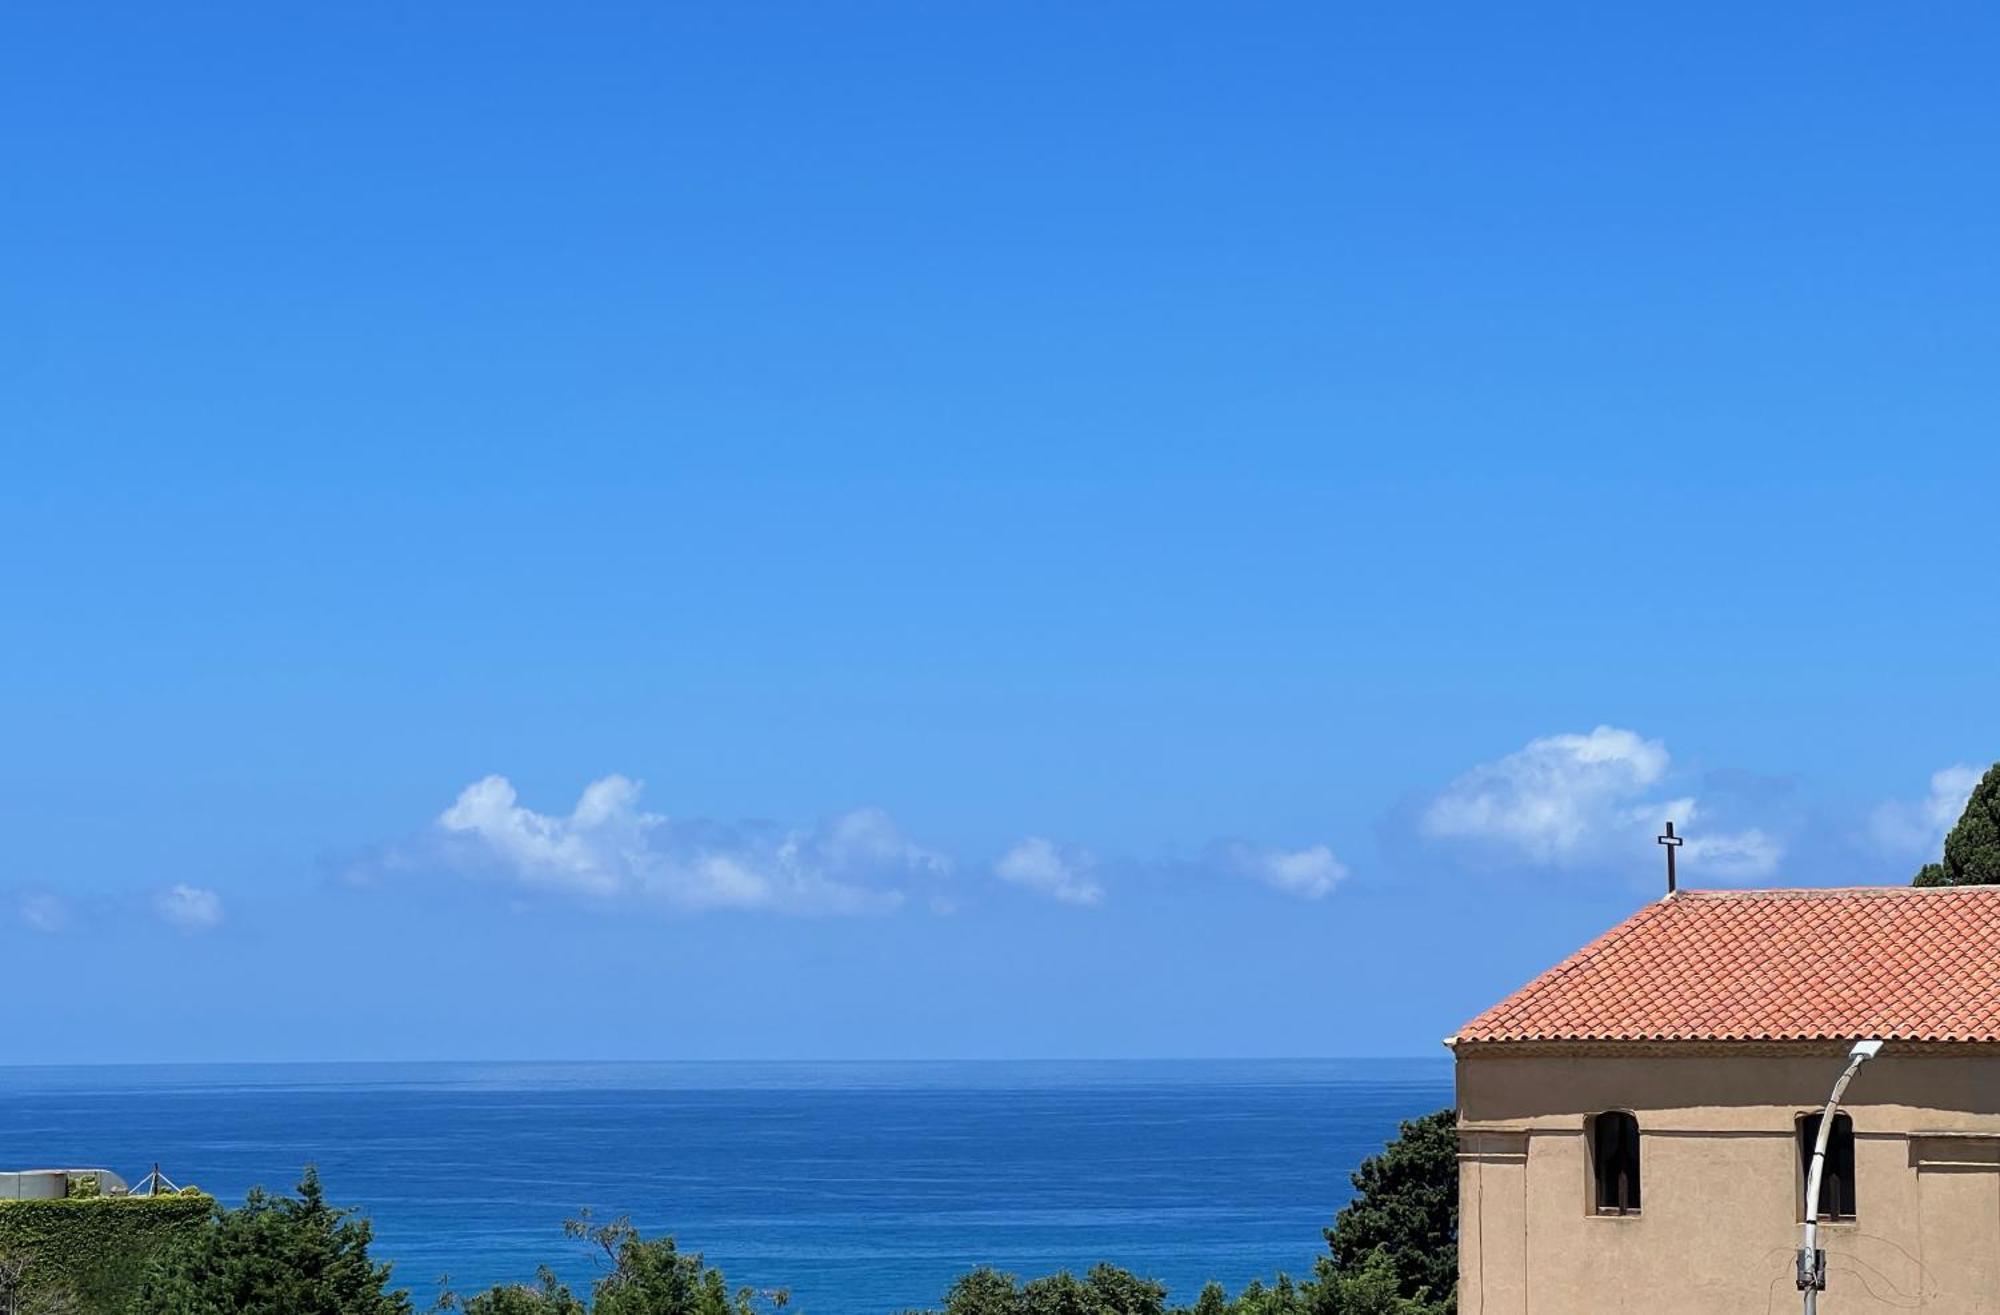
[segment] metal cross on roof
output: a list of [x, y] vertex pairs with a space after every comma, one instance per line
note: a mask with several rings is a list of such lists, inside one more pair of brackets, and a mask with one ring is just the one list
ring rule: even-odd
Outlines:
[[1676, 836], [1674, 822], [1670, 820], [1665, 823], [1665, 831], [1663, 835], [1656, 837], [1656, 843], [1666, 847], [1667, 869], [1667, 891], [1669, 895], [1675, 893], [1677, 886], [1676, 861], [1676, 851], [1684, 842], [1684, 838]]

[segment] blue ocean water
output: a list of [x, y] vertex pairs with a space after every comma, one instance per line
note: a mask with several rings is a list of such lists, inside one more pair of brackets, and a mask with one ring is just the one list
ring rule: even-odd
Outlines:
[[1349, 1173], [1409, 1119], [1451, 1103], [1450, 1069], [1444, 1060], [898, 1063], [449, 1064], [0, 1068], [0, 1168], [102, 1164], [135, 1181], [152, 1163], [233, 1203], [252, 1185], [290, 1186], [304, 1162], [316, 1162], [333, 1201], [363, 1207], [377, 1226], [376, 1250], [423, 1306], [447, 1272], [460, 1290], [529, 1277], [545, 1261], [578, 1288], [596, 1271], [560, 1224], [582, 1207], [672, 1234], [725, 1268], [732, 1282], [787, 1288], [806, 1315], [884, 1315], [936, 1301], [955, 1275], [984, 1262], [1028, 1276], [1108, 1260], [1165, 1281], [1184, 1300], [1212, 1277], [1235, 1287], [1255, 1276], [1307, 1271], [1323, 1246], [1320, 1230], [1350, 1196]]

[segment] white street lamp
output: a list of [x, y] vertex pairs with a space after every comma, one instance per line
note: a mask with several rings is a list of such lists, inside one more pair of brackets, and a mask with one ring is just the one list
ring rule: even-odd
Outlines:
[[1819, 1199], [1829, 1138], [1844, 1091], [1861, 1066], [1881, 1052], [1883, 1042], [1879, 1039], [1858, 1041], [1853, 1047], [1846, 1066], [1835, 1083], [1820, 1120], [1806, 1185], [1802, 1247], [1797, 1258], [1797, 1285], [1804, 1292], [1804, 1315], [1816, 1315], [1818, 1294], [1826, 1285], [1825, 1256], [1817, 1246]]

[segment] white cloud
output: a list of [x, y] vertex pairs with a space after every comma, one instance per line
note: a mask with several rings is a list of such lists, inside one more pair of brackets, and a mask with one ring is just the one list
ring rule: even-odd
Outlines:
[[33, 930], [45, 933], [56, 933], [65, 930], [72, 922], [72, 913], [68, 903], [59, 896], [49, 892], [34, 892], [22, 896], [17, 903], [16, 912], [21, 923]]
[[1233, 874], [1253, 879], [1282, 892], [1308, 899], [1319, 899], [1331, 894], [1348, 875], [1348, 869], [1327, 846], [1320, 845], [1292, 851], [1254, 846], [1240, 841], [1230, 841], [1214, 847], [1215, 856], [1222, 867]]
[[1981, 768], [1959, 763], [1935, 772], [1930, 778], [1928, 795], [1920, 801], [1900, 801], [1881, 804], [1871, 816], [1871, 830], [1879, 846], [1891, 853], [1914, 862], [1935, 861], [1942, 852], [1944, 839], [1963, 813], [1972, 792], [1984, 773]]
[[445, 832], [473, 839], [523, 885], [555, 888], [585, 895], [614, 895], [627, 880], [635, 859], [644, 852], [644, 833], [663, 820], [635, 809], [639, 786], [620, 776], [610, 776], [589, 784], [568, 818], [541, 814], [520, 805], [516, 791], [506, 777], [491, 775], [465, 788], [436, 821]]
[[[1520, 863], [1556, 870], [1633, 870], [1643, 855], [1652, 856], [1651, 841], [1664, 819], [1675, 818], [1684, 833], [1711, 810], [1694, 796], [1665, 794], [1672, 761], [1664, 743], [1625, 729], [1601, 725], [1587, 734], [1567, 733], [1536, 739], [1521, 749], [1467, 771], [1424, 807], [1418, 825], [1431, 840], [1458, 843], [1495, 864]], [[1693, 875], [1727, 881], [1754, 881], [1774, 874], [1784, 856], [1783, 842], [1757, 828], [1691, 834], [1681, 854]]]
[[1000, 879], [1041, 893], [1061, 902], [1079, 905], [1095, 905], [1103, 899], [1103, 888], [1094, 877], [1095, 858], [1086, 851], [1070, 846], [1060, 846], [1042, 837], [1029, 837], [1016, 844], [995, 862], [993, 871]]
[[521, 887], [604, 901], [636, 899], [683, 909], [758, 909], [798, 913], [859, 912], [892, 907], [903, 899], [899, 883], [947, 875], [951, 866], [947, 857], [909, 841], [881, 809], [844, 812], [815, 827], [786, 829], [765, 823], [726, 824], [697, 819], [675, 819], [640, 807], [641, 784], [615, 774], [590, 783], [568, 815], [541, 813], [522, 805], [508, 778], [494, 775], [469, 785], [437, 819], [436, 836], [451, 865], [497, 875]]
[[1601, 725], [1587, 734], [1561, 734], [1534, 740], [1520, 750], [1467, 771], [1431, 802], [1421, 819], [1425, 832], [1435, 838], [1472, 840], [1511, 848], [1534, 862], [1561, 866], [1585, 856], [1596, 847], [1609, 821], [1631, 812], [1634, 797], [1657, 783], [1665, 774], [1670, 758], [1663, 744], [1629, 731]]
[[[466, 786], [423, 834], [344, 869], [337, 878], [349, 886], [376, 886], [398, 874], [450, 871], [504, 882], [518, 901], [540, 893], [602, 905], [648, 904], [682, 910], [751, 910], [790, 913], [878, 913], [907, 905], [950, 916], [978, 899], [978, 889], [946, 882], [958, 865], [946, 854], [913, 842], [881, 808], [852, 809], [805, 828], [675, 817], [643, 807], [641, 783], [613, 774], [589, 783], [569, 812], [541, 812], [525, 804], [508, 778], [494, 774]], [[1330, 848], [1322, 845], [1290, 850], [1227, 840], [1212, 845], [1194, 861], [1115, 864], [1119, 871], [1156, 875], [1224, 872], [1304, 899], [1330, 895], [1349, 873]], [[991, 863], [990, 876], [1065, 904], [1091, 907], [1106, 899], [1105, 863], [1084, 848], [1030, 835]]]
[[153, 899], [153, 909], [157, 917], [171, 926], [186, 932], [201, 932], [213, 929], [221, 923], [224, 915], [222, 902], [216, 891], [184, 884], [176, 884], [156, 893]]

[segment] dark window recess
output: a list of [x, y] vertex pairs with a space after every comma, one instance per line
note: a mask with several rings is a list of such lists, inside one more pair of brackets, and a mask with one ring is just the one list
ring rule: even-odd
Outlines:
[[1641, 1200], [1639, 1128], [1636, 1116], [1625, 1112], [1605, 1112], [1591, 1119], [1592, 1164], [1594, 1183], [1594, 1207], [1599, 1214], [1627, 1214], [1639, 1212]]
[[[1818, 1206], [1818, 1217], [1822, 1219], [1853, 1219], [1856, 1214], [1854, 1134], [1850, 1117], [1844, 1113], [1836, 1113], [1829, 1138]], [[1801, 1118], [1798, 1123], [1801, 1173], [1801, 1196], [1809, 1183], [1812, 1155], [1823, 1116], [1816, 1114]]]

